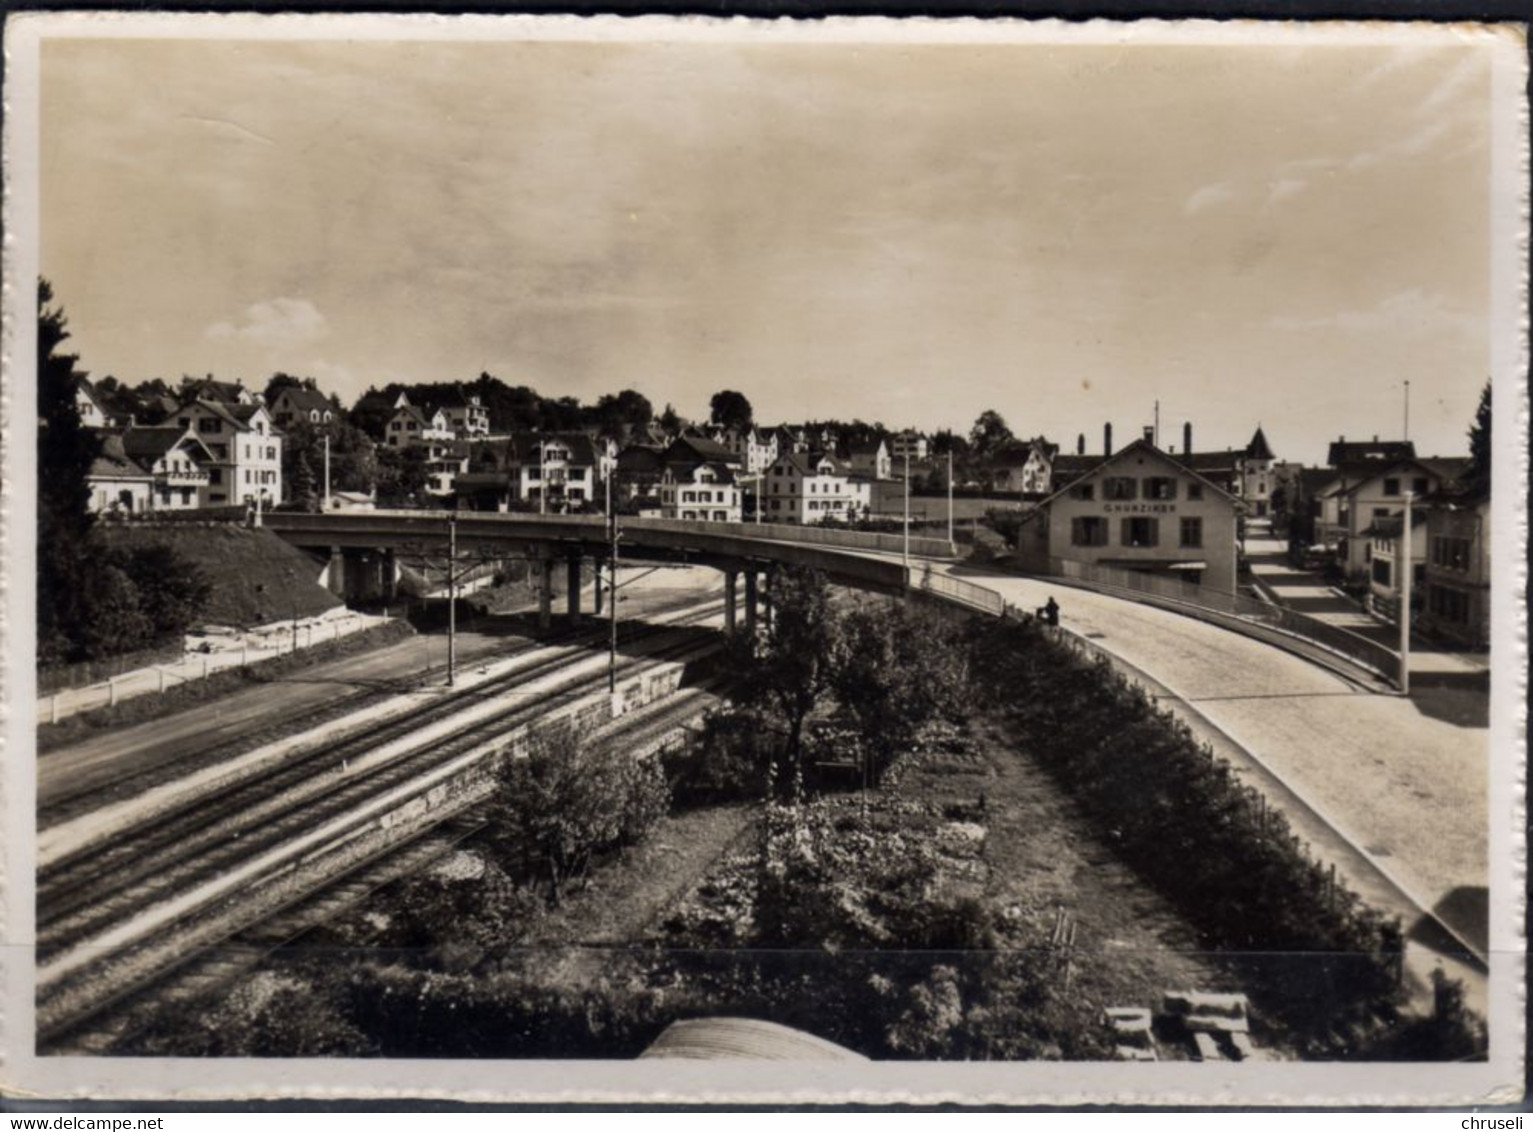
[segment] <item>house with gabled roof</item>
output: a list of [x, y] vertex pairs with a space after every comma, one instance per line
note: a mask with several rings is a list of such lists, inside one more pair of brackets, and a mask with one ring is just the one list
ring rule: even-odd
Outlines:
[[87, 378], [81, 377], [76, 384], [75, 396], [76, 406], [82, 426], [97, 429], [112, 427], [115, 423], [115, 418], [98, 393], [93, 383]]
[[152, 506], [156, 509], [187, 509], [197, 507], [209, 483], [210, 469], [215, 461], [213, 453], [192, 429], [171, 425], [129, 427], [121, 436], [125, 454], [151, 475], [153, 480]]
[[1018, 556], [1026, 570], [1056, 575], [1077, 568], [1088, 575], [1093, 567], [1161, 574], [1233, 594], [1236, 587], [1238, 501], [1232, 493], [1141, 438], [1076, 477], [1039, 503], [1024, 519], [1018, 537]]
[[790, 451], [781, 454], [767, 470], [761, 484], [760, 506], [766, 522], [813, 524], [828, 520], [853, 521], [867, 517], [872, 504], [872, 480], [854, 471], [849, 464], [825, 452], [814, 453]]
[[317, 427], [331, 424], [336, 416], [336, 410], [328, 398], [317, 390], [304, 387], [286, 386], [276, 395], [270, 408], [273, 420], [279, 428], [287, 428], [297, 422], [302, 421]]
[[208, 482], [200, 490], [199, 506], [218, 506], [259, 501], [268, 506], [282, 502], [282, 437], [265, 406], [259, 402], [246, 404], [200, 399], [183, 403], [165, 423], [193, 432], [209, 453]]
[[137, 514], [153, 509], [153, 476], [126, 453], [121, 435], [111, 432], [103, 432], [100, 437], [100, 450], [93, 460], [87, 474], [89, 495], [88, 506], [91, 511], [100, 514]]
[[1403, 514], [1407, 492], [1419, 501], [1451, 484], [1468, 461], [1445, 459], [1422, 460], [1411, 457], [1391, 464], [1375, 465], [1361, 464], [1343, 472], [1321, 496], [1329, 520], [1322, 541], [1336, 544], [1339, 561], [1349, 581], [1359, 587], [1366, 584], [1371, 572], [1373, 539], [1365, 532], [1380, 520]]
[[995, 490], [1037, 495], [1050, 495], [1053, 478], [1053, 465], [1059, 454], [1059, 446], [1040, 436], [1029, 441], [1016, 441], [1003, 446], [989, 462], [988, 469]]

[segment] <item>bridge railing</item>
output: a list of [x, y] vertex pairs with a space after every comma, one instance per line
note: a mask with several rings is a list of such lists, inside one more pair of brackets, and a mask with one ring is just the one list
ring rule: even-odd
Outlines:
[[[821, 528], [812, 525], [727, 522], [619, 517], [622, 530], [729, 536], [898, 555], [904, 551], [903, 535]], [[343, 514], [269, 513], [265, 520], [270, 525], [301, 529], [322, 529], [334, 523], [363, 525], [381, 520], [433, 520], [445, 522], [453, 513], [446, 510], [375, 510]], [[550, 514], [465, 511], [457, 514], [460, 523], [534, 524], [576, 528], [597, 525], [605, 528], [606, 517], [600, 514]], [[909, 541], [910, 554], [922, 557], [954, 558], [954, 548], [947, 540], [913, 535]]]
[[926, 592], [956, 604], [993, 616], [1001, 616], [1005, 610], [1005, 602], [999, 593], [993, 589], [934, 571], [924, 571], [912, 568], [909, 573], [908, 584], [911, 589]]
[[1197, 585], [1161, 575], [1051, 557], [1050, 574], [1108, 588], [1139, 593], [1267, 627], [1310, 642], [1346, 658], [1398, 686], [1400, 680], [1400, 657], [1396, 652], [1360, 634], [1282, 606]]

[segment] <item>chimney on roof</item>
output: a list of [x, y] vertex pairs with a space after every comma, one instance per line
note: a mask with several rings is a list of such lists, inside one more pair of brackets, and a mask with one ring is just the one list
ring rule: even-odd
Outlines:
[[1192, 453], [1192, 426], [1190, 421], [1184, 422], [1183, 435], [1183, 453]]
[[1104, 425], [1103, 438], [1104, 436], [1104, 455], [1111, 456], [1112, 452], [1112, 424], [1109, 422]]
[[1142, 426], [1143, 438], [1147, 443], [1154, 444], [1155, 440], [1155, 431], [1153, 426]]
[[1081, 456], [1085, 456], [1086, 443], [1084, 433], [1078, 434], [1077, 445], [1077, 455]]
[[1379, 434], [1373, 434], [1373, 442], [1378, 444], [1379, 438]]

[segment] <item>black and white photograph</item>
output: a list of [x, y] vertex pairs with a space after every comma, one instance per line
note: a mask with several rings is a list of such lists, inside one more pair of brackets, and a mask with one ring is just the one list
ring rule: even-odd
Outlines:
[[801, 1099], [1467, 1104], [1522, 1095], [1524, 976], [1527, 44], [1513, 25], [130, 14], [12, 15], [7, 29], [5, 459], [4, 1083], [45, 1095]]

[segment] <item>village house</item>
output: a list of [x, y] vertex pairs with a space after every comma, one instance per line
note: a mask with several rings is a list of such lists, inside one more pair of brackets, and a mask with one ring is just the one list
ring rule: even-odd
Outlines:
[[100, 438], [101, 448], [87, 472], [88, 509], [97, 514], [138, 514], [153, 508], [154, 477], [126, 453], [121, 435], [106, 432]]
[[741, 518], [741, 493], [733, 471], [729, 466], [720, 462], [701, 461], [688, 465], [679, 461], [666, 464], [659, 482], [658, 492], [662, 517], [668, 519], [701, 520], [720, 522], [739, 522]]
[[479, 509], [505, 511], [524, 508], [555, 513], [581, 509], [596, 499], [599, 457], [591, 436], [575, 432], [545, 433], [520, 431], [474, 445], [468, 470], [457, 475], [455, 483], [458, 494]]
[[1425, 506], [1427, 554], [1423, 581], [1424, 597], [1417, 620], [1423, 631], [1446, 641], [1474, 649], [1488, 649], [1490, 639], [1491, 525], [1489, 489], [1481, 487], [1464, 490], [1448, 490], [1429, 498]]
[[427, 445], [437, 449], [455, 439], [455, 433], [445, 412], [439, 408], [428, 413], [411, 403], [406, 395], [401, 393], [396, 401], [394, 412], [388, 422], [385, 432], [385, 442], [392, 448], [406, 448], [418, 445]]
[[455, 390], [438, 400], [434, 408], [444, 416], [448, 427], [458, 439], [471, 439], [489, 436], [490, 430], [489, 412], [483, 405], [479, 394], [466, 394], [460, 390]]
[[1006, 445], [990, 462], [989, 468], [993, 487], [999, 491], [1036, 495], [1048, 495], [1053, 481], [1052, 470], [1059, 453], [1059, 446], [1039, 437], [1029, 441], [1021, 441]]
[[1336, 520], [1338, 532], [1336, 540], [1339, 561], [1349, 581], [1359, 585], [1367, 584], [1374, 541], [1364, 532], [1377, 521], [1403, 513], [1407, 491], [1420, 500], [1456, 479], [1467, 461], [1451, 459], [1409, 459], [1396, 464], [1369, 470], [1348, 487], [1343, 479], [1323, 496]]
[[316, 426], [329, 425], [335, 419], [336, 411], [329, 399], [315, 389], [300, 387], [286, 386], [277, 394], [270, 408], [273, 420], [277, 427], [285, 429], [300, 421]]
[[246, 389], [240, 381], [232, 382], [220, 381], [210, 377], [185, 381], [179, 395], [182, 403], [192, 400], [212, 401], [224, 404], [250, 406], [264, 404], [263, 398], [259, 393]]
[[1141, 438], [1055, 491], [1022, 521], [1017, 553], [1026, 570], [1054, 575], [1076, 568], [1104, 567], [1162, 574], [1232, 594], [1236, 586], [1236, 521], [1239, 505], [1233, 495]]
[[891, 460], [903, 462], [907, 457], [912, 463], [928, 460], [930, 453], [930, 440], [923, 434], [910, 429], [890, 436], [889, 449]]
[[209, 469], [215, 461], [214, 455], [193, 430], [175, 425], [130, 427], [121, 435], [124, 454], [152, 476], [152, 506], [156, 509], [187, 509], [196, 507], [209, 484]]
[[779, 456], [768, 471], [762, 485], [763, 516], [767, 521], [806, 524], [819, 523], [829, 519], [849, 521], [865, 518], [871, 510], [872, 496], [871, 481], [866, 477], [855, 474], [848, 465], [828, 455], [790, 452]]
[[845, 445], [843, 460], [855, 474], [871, 480], [889, 480], [892, 475], [891, 458], [887, 444], [881, 439], [876, 438], [862, 442]]
[[1403, 593], [1404, 575], [1407, 559], [1412, 571], [1412, 610], [1419, 610], [1423, 603], [1427, 536], [1426, 531], [1427, 515], [1423, 509], [1412, 508], [1410, 533], [1405, 532], [1404, 512], [1375, 520], [1359, 535], [1370, 542], [1367, 605], [1369, 611], [1384, 620], [1397, 623]]
[[198, 400], [185, 403], [172, 416], [179, 429], [193, 431], [210, 455], [207, 484], [200, 489], [199, 506], [216, 506], [259, 501], [268, 506], [282, 502], [282, 435], [275, 429], [268, 410], [259, 402], [247, 403]]
[[715, 428], [709, 438], [730, 452], [732, 465], [749, 475], [759, 474], [767, 468], [777, 456], [778, 439], [773, 433], [750, 426], [744, 429], [726, 428]]
[[82, 378], [77, 382], [75, 395], [76, 405], [81, 424], [86, 428], [100, 429], [110, 427], [115, 423], [113, 416], [105, 407], [93, 383], [86, 378]]

